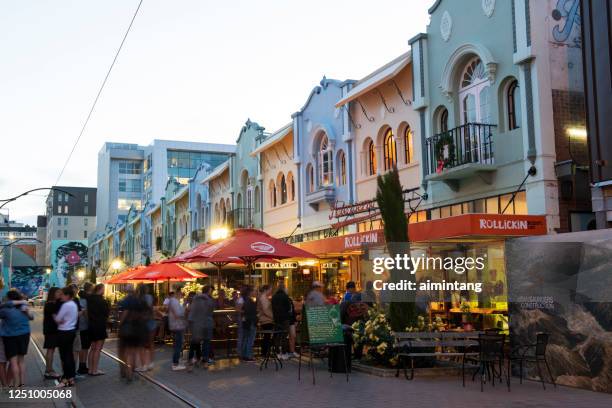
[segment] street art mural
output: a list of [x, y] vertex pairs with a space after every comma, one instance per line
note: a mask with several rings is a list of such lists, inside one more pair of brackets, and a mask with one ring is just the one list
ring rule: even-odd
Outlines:
[[[609, 289], [612, 285], [612, 234], [606, 230], [563, 234], [563, 243], [559, 240], [552, 242], [550, 236], [523, 238], [509, 241], [506, 246], [507, 276], [509, 283], [510, 319], [511, 339], [516, 344], [534, 343], [537, 333], [544, 332], [550, 335], [546, 353], [552, 374], [558, 384], [612, 393], [612, 293]], [[536, 364], [527, 364], [524, 373], [529, 378], [538, 379], [540, 375]], [[546, 381], [551, 381], [543, 369], [542, 374]]]
[[21, 293], [30, 298], [38, 295], [45, 284], [45, 274], [44, 267], [38, 266], [20, 266], [16, 267], [13, 267], [12, 278], [12, 287], [18, 289]]
[[53, 241], [51, 250], [53, 271], [50, 280], [51, 285], [64, 287], [69, 276], [80, 269], [87, 269], [88, 265], [88, 252], [87, 241], [79, 241], [58, 240]]

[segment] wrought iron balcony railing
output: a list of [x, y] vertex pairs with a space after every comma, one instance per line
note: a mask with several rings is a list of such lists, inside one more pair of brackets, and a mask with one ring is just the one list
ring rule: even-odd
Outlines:
[[493, 130], [497, 125], [477, 123], [468, 123], [431, 137], [426, 140], [427, 164], [427, 168], [428, 174], [440, 173], [447, 169], [460, 166], [467, 164], [494, 164], [493, 136]]
[[238, 208], [230, 211], [228, 215], [228, 219], [227, 223], [234, 228], [251, 228], [255, 226], [256, 222], [254, 215], [254, 208]]

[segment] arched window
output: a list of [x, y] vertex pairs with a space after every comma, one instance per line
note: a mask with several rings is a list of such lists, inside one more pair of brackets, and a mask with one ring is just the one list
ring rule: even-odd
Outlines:
[[295, 181], [292, 172], [288, 172], [287, 176], [289, 192], [289, 200], [291, 201], [295, 201]]
[[367, 145], [367, 167], [368, 175], [375, 175], [377, 171], [376, 152], [375, 146], [373, 141], [371, 140], [370, 139]]
[[404, 131], [404, 144], [405, 160], [405, 164], [410, 164], [413, 160], [413, 135], [410, 126], [406, 126], [405, 130]]
[[520, 91], [519, 86], [517, 80], [513, 80], [508, 86], [506, 98], [507, 110], [508, 130], [518, 129], [521, 126], [519, 124], [521, 119], [520, 112]]
[[346, 158], [345, 154], [343, 150], [340, 150], [338, 154], [338, 169], [339, 167], [337, 184], [341, 186], [346, 184], [347, 180], [346, 169]]
[[254, 212], [257, 213], [260, 211], [260, 191], [259, 186], [255, 186], [254, 193]]
[[322, 136], [319, 151], [319, 164], [320, 186], [326, 186], [333, 184], [333, 152], [331, 149], [327, 136]]
[[491, 117], [489, 83], [482, 61], [478, 57], [474, 57], [466, 66], [461, 77], [459, 91], [459, 98], [463, 123], [491, 123]]
[[390, 170], [394, 166], [397, 164], [397, 158], [396, 145], [392, 130], [389, 128], [386, 132], [384, 138], [384, 167], [386, 171]]
[[284, 174], [281, 174], [280, 179], [280, 204], [285, 204], [287, 201], [287, 186], [286, 179]]
[[270, 206], [272, 207], [276, 207], [276, 186], [273, 180], [270, 180], [269, 185], [269, 194]]
[[448, 111], [446, 108], [442, 108], [439, 118], [439, 125], [438, 123], [439, 129], [439, 133], [443, 133], [448, 131]]
[[306, 168], [306, 176], [308, 188], [308, 192], [310, 193], [314, 192], [314, 167], [309, 163]]

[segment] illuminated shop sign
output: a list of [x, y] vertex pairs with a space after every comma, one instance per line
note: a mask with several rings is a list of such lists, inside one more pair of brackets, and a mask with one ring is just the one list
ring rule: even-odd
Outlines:
[[294, 269], [298, 267], [298, 263], [296, 262], [283, 262], [279, 263], [275, 262], [256, 262], [254, 265], [254, 269]]

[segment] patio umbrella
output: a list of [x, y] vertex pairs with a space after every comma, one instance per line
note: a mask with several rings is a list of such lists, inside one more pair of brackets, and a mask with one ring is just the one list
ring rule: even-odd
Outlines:
[[207, 277], [208, 275], [176, 263], [155, 263], [140, 269], [128, 277], [130, 281], [151, 281], [155, 282], [160, 281], [187, 281]]
[[192, 263], [207, 262], [213, 264], [217, 269], [217, 285], [220, 287], [221, 278], [220, 277], [222, 267], [230, 263], [243, 263], [239, 258], [217, 258], [203, 257], [199, 254], [203, 251], [214, 244], [208, 243], [203, 243], [175, 257], [162, 261], [162, 263]]
[[317, 258], [317, 256], [273, 237], [260, 230], [252, 229], [237, 229], [232, 236], [220, 242], [209, 246], [198, 253], [198, 259], [209, 262], [209, 260], [226, 260], [239, 259], [247, 265], [249, 272], [249, 282], [251, 279], [251, 274], [252, 264], [256, 261], [262, 259], [308, 258]]
[[119, 273], [110, 278], [106, 283], [109, 284], [118, 284], [129, 283], [129, 277], [131, 276], [140, 270], [144, 268], [144, 266], [136, 266], [138, 267], [131, 268], [125, 271]]

